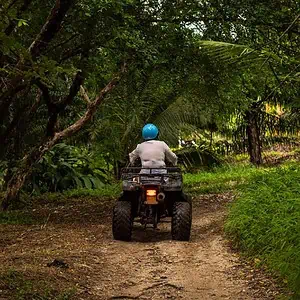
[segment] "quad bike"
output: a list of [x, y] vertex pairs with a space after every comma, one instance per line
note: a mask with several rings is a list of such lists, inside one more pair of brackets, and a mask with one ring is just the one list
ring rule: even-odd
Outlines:
[[182, 174], [179, 168], [144, 169], [140, 168], [131, 167], [122, 169], [123, 192], [115, 204], [113, 211], [113, 222], [112, 227], [114, 239], [127, 241], [131, 240], [133, 222], [137, 221], [146, 227], [150, 224], [155, 230], [163, 217], [172, 217], [171, 228], [172, 240], [188, 241], [190, 238], [192, 215], [192, 207], [191, 198], [184, 194], [182, 190]]

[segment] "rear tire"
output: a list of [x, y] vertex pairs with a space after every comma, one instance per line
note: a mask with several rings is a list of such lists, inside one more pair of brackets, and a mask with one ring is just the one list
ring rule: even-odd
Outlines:
[[133, 222], [131, 204], [131, 202], [125, 201], [117, 201], [113, 209], [113, 222], [112, 226], [113, 236], [115, 240], [130, 241], [131, 239], [132, 230]]
[[174, 240], [185, 241], [189, 241], [190, 237], [192, 218], [192, 212], [191, 205], [187, 202], [175, 202], [173, 206], [172, 224], [171, 225], [172, 239]]

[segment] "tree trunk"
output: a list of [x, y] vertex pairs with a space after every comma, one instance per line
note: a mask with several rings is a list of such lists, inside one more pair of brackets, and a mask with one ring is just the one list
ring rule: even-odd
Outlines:
[[258, 124], [258, 120], [259, 110], [253, 104], [252, 106], [248, 111], [247, 110], [245, 115], [246, 125], [246, 130], [248, 142], [248, 151], [250, 158], [250, 162], [258, 166], [258, 165], [262, 164], [262, 156], [261, 149], [262, 147], [260, 137], [260, 130]]
[[[60, 132], [55, 133], [53, 137], [48, 137], [38, 146], [33, 149], [29, 154], [24, 156], [21, 162], [21, 165], [14, 175], [11, 178], [7, 184], [7, 188], [5, 198], [2, 202], [2, 209], [5, 210], [18, 199], [18, 197], [20, 190], [23, 186], [27, 177], [31, 174], [34, 164], [38, 162], [45, 153], [56, 144], [63, 139], [72, 135], [79, 131], [92, 117], [95, 113], [97, 109], [102, 102], [105, 96], [115, 87], [121, 77], [116, 76], [101, 90], [99, 94], [94, 101], [90, 103], [84, 115], [73, 124]], [[122, 72], [126, 71], [122, 68]]]
[[35, 59], [41, 54], [43, 50], [45, 50], [50, 42], [54, 37], [60, 29], [63, 20], [67, 12], [74, 2], [73, 0], [57, 0], [49, 15], [46, 22], [41, 30], [39, 34], [29, 48], [29, 51], [33, 59]]

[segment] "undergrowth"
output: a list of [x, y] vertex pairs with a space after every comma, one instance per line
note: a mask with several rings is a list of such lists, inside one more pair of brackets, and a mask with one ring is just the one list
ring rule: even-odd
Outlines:
[[105, 200], [106, 199], [115, 199], [120, 195], [121, 191], [121, 186], [118, 182], [117, 184], [105, 185], [101, 188], [97, 189], [91, 189], [83, 188], [77, 189], [67, 190], [61, 193], [44, 193], [43, 195], [35, 197], [36, 198], [31, 198], [31, 201], [54, 203], [55, 204], [64, 204], [70, 202], [79, 201], [81, 202], [92, 203]]
[[258, 172], [263, 172], [264, 168], [257, 168], [249, 164], [242, 164], [230, 165], [229, 164], [214, 168], [209, 171], [205, 171], [194, 174], [184, 174], [184, 183], [185, 191], [190, 194], [195, 196], [201, 194], [215, 193], [219, 193], [234, 190], [238, 184], [240, 184], [248, 180], [254, 174]]
[[300, 165], [295, 163], [279, 167], [275, 169], [268, 169], [258, 173], [252, 174], [248, 181], [238, 187], [238, 199], [231, 205], [228, 218], [225, 227], [225, 231], [237, 247], [245, 254], [253, 258], [256, 263], [265, 265], [283, 280], [295, 293], [295, 299], [300, 299], [300, 192]]
[[88, 189], [84, 188], [71, 190], [68, 190], [63, 193], [64, 196], [68, 198], [81, 197], [87, 196], [94, 197], [114, 198], [118, 197], [121, 192], [121, 186], [120, 182], [115, 184], [108, 184], [103, 186], [103, 187], [96, 189]]
[[[121, 193], [121, 183], [114, 183], [116, 184], [105, 185], [101, 188], [97, 189], [88, 189], [84, 188], [78, 189], [68, 190], [61, 193], [47, 193], [37, 196], [31, 197], [27, 194], [22, 194], [18, 202], [11, 206], [9, 211], [1, 212], [0, 210], [0, 224], [21, 225], [28, 225], [37, 224], [42, 221], [36, 217], [33, 209], [37, 207], [42, 207], [45, 205], [55, 206], [80, 204], [81, 205], [94, 205], [104, 201], [108, 201], [116, 199]], [[0, 205], [1, 203], [1, 194], [0, 196]]]

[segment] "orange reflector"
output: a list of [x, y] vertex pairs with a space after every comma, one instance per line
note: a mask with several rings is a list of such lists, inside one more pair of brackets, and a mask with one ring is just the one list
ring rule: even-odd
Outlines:
[[147, 190], [146, 193], [147, 196], [156, 196], [156, 190]]

